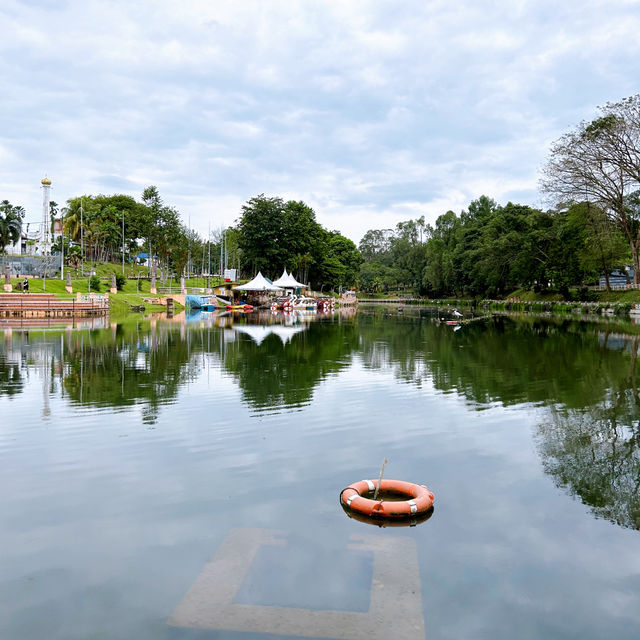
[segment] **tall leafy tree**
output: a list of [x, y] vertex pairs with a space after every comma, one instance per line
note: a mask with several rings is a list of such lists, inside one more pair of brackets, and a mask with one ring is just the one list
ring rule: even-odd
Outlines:
[[351, 287], [356, 285], [360, 266], [363, 261], [363, 257], [353, 241], [343, 236], [338, 231], [334, 231], [329, 234], [329, 254], [340, 266], [337, 271], [337, 277], [330, 278], [328, 274], [323, 275], [327, 285], [335, 289], [339, 287]]
[[277, 266], [290, 257], [284, 254], [284, 247], [281, 247], [284, 201], [278, 197], [266, 197], [263, 193], [250, 199], [242, 207], [242, 214], [237, 226], [239, 246], [243, 253], [245, 264], [252, 272], [263, 271], [269, 273]]
[[600, 109], [601, 116], [590, 122], [583, 122], [552, 145], [550, 156], [544, 168], [541, 189], [562, 203], [588, 201], [600, 207], [620, 229], [627, 239], [631, 250], [634, 267], [634, 282], [640, 285], [640, 208], [633, 207], [633, 195], [640, 187], [640, 94], [615, 103], [609, 103]]
[[334, 288], [355, 284], [361, 259], [359, 252], [353, 243], [336, 231], [329, 232], [317, 222], [314, 210], [302, 201], [284, 201], [277, 197], [267, 197], [262, 193], [247, 202], [242, 208], [242, 214], [235, 229], [238, 247], [241, 253], [244, 268], [252, 274], [259, 270], [266, 276], [279, 276], [284, 268], [292, 272], [298, 280], [305, 283], [310, 282], [314, 288]]
[[431, 295], [440, 296], [454, 290], [456, 281], [453, 260], [454, 252], [461, 225], [460, 220], [453, 211], [449, 211], [437, 218], [434, 228], [428, 230], [429, 238], [426, 244], [425, 255], [426, 262], [422, 274], [422, 281], [423, 289]]
[[311, 275], [316, 282], [321, 275], [321, 265], [326, 255], [328, 248], [327, 244], [328, 238], [325, 230], [317, 223], [314, 210], [302, 201], [287, 201], [282, 207], [281, 227], [279, 235], [280, 239], [280, 264], [284, 267], [288, 267], [301, 282], [308, 282]]
[[393, 229], [383, 229], [377, 230], [373, 229], [367, 231], [359, 243], [358, 248], [366, 262], [376, 261], [389, 266], [392, 260], [391, 252], [393, 233]]

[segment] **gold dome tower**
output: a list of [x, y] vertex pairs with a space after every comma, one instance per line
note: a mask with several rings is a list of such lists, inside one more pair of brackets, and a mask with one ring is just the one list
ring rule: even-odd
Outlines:
[[50, 200], [51, 180], [45, 175], [41, 182], [43, 193], [43, 207], [42, 220], [40, 234], [40, 239], [41, 245], [40, 250], [44, 256], [50, 251], [50, 237], [49, 233], [50, 221]]

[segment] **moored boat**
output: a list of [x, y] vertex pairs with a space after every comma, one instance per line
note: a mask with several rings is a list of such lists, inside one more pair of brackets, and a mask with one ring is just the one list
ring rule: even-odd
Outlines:
[[227, 311], [251, 312], [253, 311], [253, 306], [248, 304], [243, 303], [241, 304], [237, 304], [227, 305], [226, 308]]
[[315, 299], [303, 296], [298, 296], [293, 303], [293, 310], [302, 310], [313, 311], [317, 310], [317, 303]]

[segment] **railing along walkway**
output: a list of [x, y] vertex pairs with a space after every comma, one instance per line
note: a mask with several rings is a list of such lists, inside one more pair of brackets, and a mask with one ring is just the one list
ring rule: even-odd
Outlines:
[[418, 303], [429, 304], [430, 301], [426, 300], [423, 298], [413, 298], [396, 297], [392, 298], [383, 298], [385, 299], [377, 298], [372, 299], [364, 298], [357, 298], [358, 303], [370, 303], [393, 304]]
[[[634, 284], [612, 284], [609, 289], [618, 291], [623, 290], [636, 290], [640, 289], [640, 285]], [[605, 291], [607, 290], [605, 285], [597, 285], [593, 286], [586, 287], [590, 290], [597, 291]]]
[[106, 296], [96, 296], [84, 295], [71, 298], [60, 298], [51, 294], [9, 293], [1, 293], [0, 298], [0, 317], [23, 317], [42, 318], [65, 317], [87, 317], [108, 314], [109, 305]]

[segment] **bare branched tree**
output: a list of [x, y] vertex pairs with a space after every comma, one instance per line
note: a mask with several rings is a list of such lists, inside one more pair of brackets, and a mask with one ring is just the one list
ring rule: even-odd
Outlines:
[[635, 284], [640, 284], [640, 210], [635, 204], [640, 186], [640, 93], [616, 103], [609, 103], [600, 108], [601, 116], [589, 123], [581, 122], [575, 130], [564, 135], [552, 145], [549, 159], [543, 169], [540, 189], [555, 199], [557, 203], [564, 203], [585, 201], [598, 205], [624, 234], [628, 241], [633, 258]]

